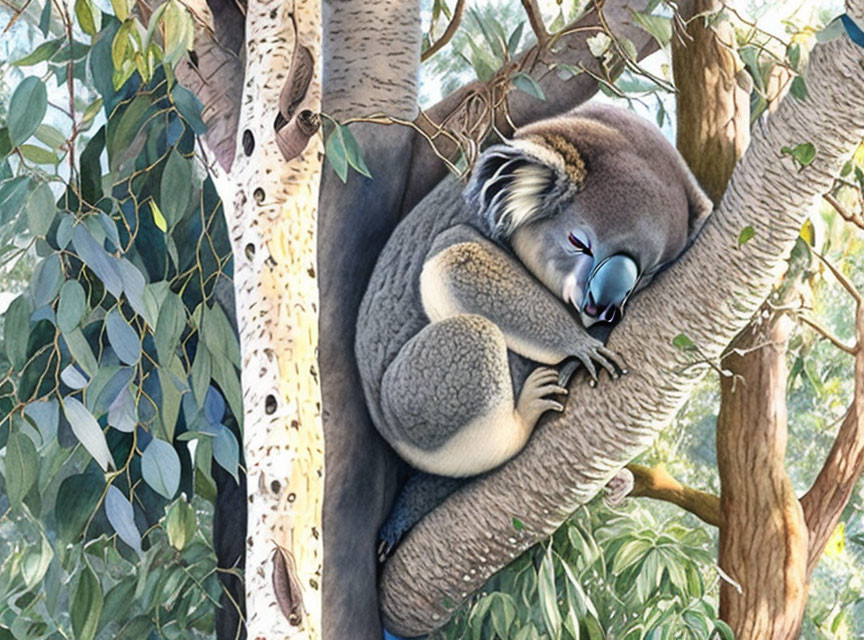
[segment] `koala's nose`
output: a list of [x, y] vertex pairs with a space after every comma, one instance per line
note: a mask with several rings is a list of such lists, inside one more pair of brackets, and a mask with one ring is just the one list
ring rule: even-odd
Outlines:
[[597, 322], [613, 323], [623, 315], [623, 309], [621, 305], [611, 303], [605, 306], [599, 305], [594, 298], [593, 293], [589, 291], [587, 298], [580, 315], [584, 326], [589, 327]]
[[627, 299], [635, 287], [639, 274], [637, 264], [629, 257], [621, 254], [617, 254], [603, 261], [592, 274], [587, 285], [587, 294], [583, 302], [580, 315], [583, 324], [586, 328], [598, 322], [612, 323], [620, 319]]

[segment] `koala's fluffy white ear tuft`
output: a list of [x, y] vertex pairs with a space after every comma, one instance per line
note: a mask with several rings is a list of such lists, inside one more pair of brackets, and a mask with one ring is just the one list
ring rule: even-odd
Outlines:
[[544, 199], [551, 194], [555, 186], [556, 174], [554, 170], [540, 163], [520, 150], [508, 145], [496, 145], [484, 152], [477, 162], [466, 190], [466, 198], [473, 204], [495, 238], [507, 238], [520, 226], [542, 215]]

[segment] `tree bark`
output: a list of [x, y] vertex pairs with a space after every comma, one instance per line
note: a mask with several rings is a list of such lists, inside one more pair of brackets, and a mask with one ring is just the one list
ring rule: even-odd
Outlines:
[[715, 495], [685, 486], [676, 480], [662, 467], [649, 468], [641, 465], [630, 464], [626, 467], [634, 475], [634, 485], [628, 496], [633, 497], [646, 497], [667, 502], [674, 504], [695, 515], [708, 524], [720, 527], [721, 519], [720, 501]]
[[242, 357], [245, 448], [248, 486], [248, 531], [245, 580], [248, 636], [252, 638], [321, 638], [322, 520], [324, 450], [318, 370], [318, 282], [316, 265], [317, 205], [322, 156], [321, 136], [312, 136], [298, 157], [286, 160], [277, 144], [276, 117], [280, 110], [280, 93], [305, 47], [313, 61], [312, 78], [296, 111], [320, 111], [320, 77], [321, 23], [318, 0], [252, 0], [248, 3], [245, 82], [239, 124], [242, 132], [231, 171], [220, 184], [234, 256], [235, 292]]
[[[673, 38], [672, 49], [673, 68], [678, 92], [676, 96], [676, 146], [708, 195], [716, 204], [720, 201], [735, 167], [750, 141], [750, 86], [752, 82], [736, 52], [734, 28], [728, 20], [719, 20], [710, 27], [703, 18], [695, 18], [687, 27], [686, 38], [678, 39]], [[699, 15], [717, 11], [722, 7], [714, 0], [694, 0], [694, 14]]]
[[[378, 255], [398, 221], [407, 172], [406, 159], [410, 154], [412, 131], [406, 127], [358, 123], [350, 126], [373, 176], [372, 180], [352, 171], [344, 184], [329, 167], [324, 171], [319, 204], [318, 241], [321, 301], [319, 358], [323, 399], [326, 466], [323, 537], [325, 565], [323, 579], [324, 639], [381, 640], [382, 634], [377, 594], [377, 534], [399, 489], [402, 464], [374, 428], [368, 414], [354, 355], [356, 313]], [[417, 115], [417, 73], [421, 44], [419, 5], [415, 0], [333, 0], [325, 3], [324, 112], [341, 119], [381, 112], [410, 120]]]
[[202, 137], [204, 144], [224, 172], [230, 171], [234, 158], [244, 71], [242, 62], [236, 51], [231, 50], [217, 39], [215, 18], [205, 0], [191, 0], [185, 4], [195, 17], [196, 23], [194, 46], [194, 55], [183, 59], [177, 66], [175, 72], [180, 83], [192, 91], [202, 103], [202, 119], [207, 126], [207, 130]]
[[[458, 492], [415, 527], [385, 566], [381, 584], [382, 608], [390, 630], [407, 635], [422, 634], [440, 626], [460, 602], [520, 552], [552, 533], [577, 505], [589, 499], [671, 419], [705, 369], [671, 344], [674, 337], [683, 332], [697, 345], [700, 359], [714, 361], [748, 321], [772, 288], [804, 220], [808, 204], [821, 195], [864, 134], [864, 125], [857, 116], [864, 95], [863, 50], [845, 38], [818, 46], [812, 53], [807, 78], [810, 98], [784, 101], [774, 116], [760, 128], [747, 153], [735, 169], [728, 190], [692, 248], [643, 295], [636, 299], [629, 314], [613, 334], [609, 346], [625, 354], [632, 373], [615, 383], [608, 382], [595, 389], [582, 384], [572, 384], [566, 412], [537, 431], [519, 457]], [[811, 140], [819, 149], [813, 163], [803, 170], [780, 152], [781, 147]], [[754, 238], [736, 250], [736, 240], [747, 225], [755, 230]], [[849, 10], [856, 19], [864, 15], [862, 3], [856, 3]], [[514, 515], [525, 524], [518, 532], [511, 527]], [[715, 286], [703, 286], [707, 277]]]
[[779, 640], [797, 638], [804, 612], [807, 595], [806, 587], [808, 535], [803, 512], [785, 468], [787, 432], [786, 394], [787, 384], [786, 352], [792, 321], [786, 315], [770, 314], [766, 311], [761, 322], [750, 327], [733, 346], [744, 354], [734, 353], [723, 360], [722, 366], [735, 375], [721, 378], [722, 397], [717, 427], [718, 466], [720, 475], [722, 522], [720, 529], [718, 562], [720, 567], [735, 583], [723, 580], [720, 587], [720, 617], [731, 625], [738, 639]]

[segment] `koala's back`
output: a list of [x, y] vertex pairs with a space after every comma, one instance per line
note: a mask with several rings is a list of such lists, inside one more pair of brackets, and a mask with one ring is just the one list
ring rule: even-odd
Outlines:
[[473, 218], [462, 194], [462, 188], [455, 178], [447, 178], [416, 206], [397, 227], [380, 254], [359, 309], [355, 347], [359, 370], [370, 413], [379, 429], [386, 428], [380, 409], [381, 384], [385, 371], [404, 345], [429, 322], [422, 306], [419, 288], [419, 279], [426, 256], [436, 236], [443, 231], [458, 224], [472, 222]]

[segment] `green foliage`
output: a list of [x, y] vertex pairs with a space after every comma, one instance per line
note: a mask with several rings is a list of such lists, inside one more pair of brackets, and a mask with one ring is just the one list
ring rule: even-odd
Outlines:
[[701, 526], [694, 526], [679, 514], [662, 522], [639, 505], [631, 505], [624, 514], [613, 512], [596, 502], [580, 510], [559, 529], [548, 544], [536, 545], [488, 583], [483, 592], [472, 598], [434, 638], [464, 638], [512, 640], [541, 639], [620, 638], [630, 640], [646, 638], [711, 638], [723, 631], [718, 627], [714, 599], [708, 594], [709, 585], [717, 581], [710, 538]]
[[[240, 363], [238, 338], [229, 318], [233, 316], [231, 253], [220, 202], [196, 155], [195, 136], [204, 131], [198, 100], [175, 82], [172, 67], [191, 44], [192, 18], [175, 0], [157, 6], [147, 26], [139, 23], [125, 0], [111, 2], [119, 19], [103, 13], [89, 0], [76, 0], [73, 17], [88, 43], [50, 36], [51, 3], [40, 14], [40, 30], [48, 38], [16, 56], [15, 67], [30, 72], [0, 104], [0, 248], [2, 259], [28, 265], [32, 273], [4, 314], [0, 358], [0, 638], [144, 638], [158, 629], [159, 638], [209, 637], [220, 592], [210, 538], [213, 491], [211, 464], [222, 464], [236, 479], [239, 467]], [[73, 104], [75, 126], [46, 107], [50, 104]], [[74, 86], [66, 83], [71, 61]]]

